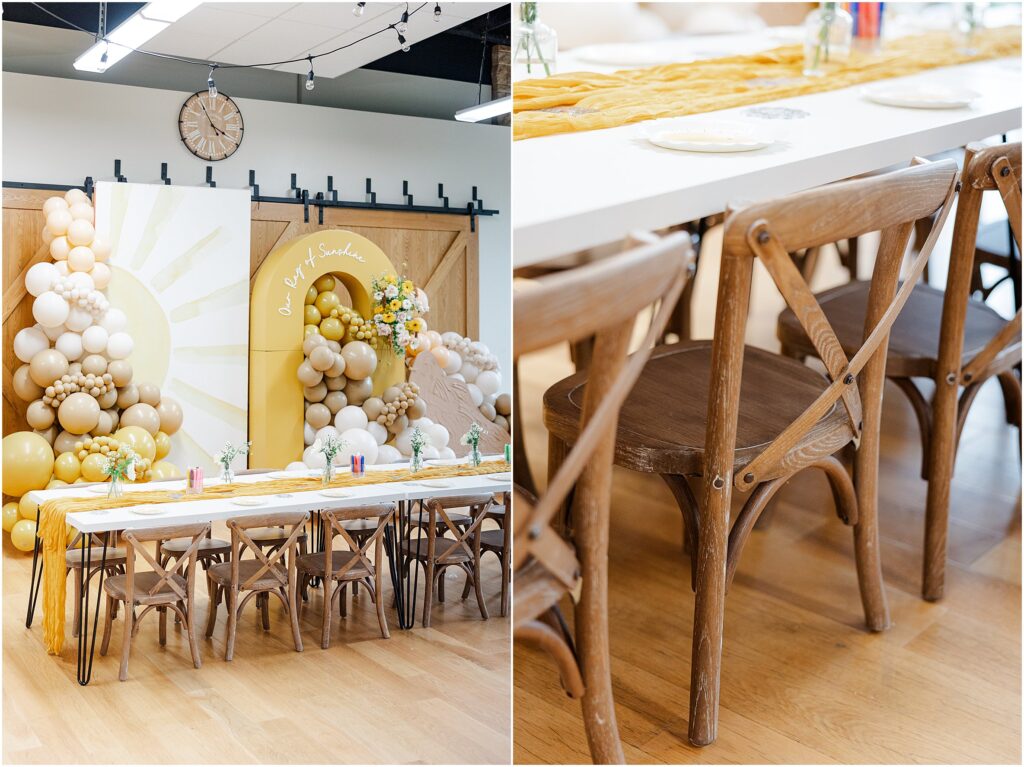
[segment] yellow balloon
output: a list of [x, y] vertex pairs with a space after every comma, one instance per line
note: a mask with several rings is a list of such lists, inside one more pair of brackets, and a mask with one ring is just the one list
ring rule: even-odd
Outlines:
[[319, 292], [332, 291], [334, 290], [336, 283], [335, 278], [329, 274], [325, 274], [318, 278], [314, 283], [314, 285]]
[[304, 301], [305, 305], [310, 305], [314, 303], [319, 293], [315, 286], [310, 286], [306, 294]]
[[115, 439], [120, 443], [127, 444], [144, 459], [154, 460], [156, 453], [156, 444], [153, 438], [148, 431], [139, 426], [127, 426], [118, 430], [114, 435]]
[[182, 472], [172, 463], [165, 461], [158, 461], [153, 464], [151, 471], [151, 480], [173, 479], [183, 477]]
[[329, 291], [324, 291], [319, 294], [315, 302], [315, 307], [320, 311], [321, 315], [325, 316], [330, 314], [331, 309], [336, 308], [340, 305], [340, 300], [337, 294]]
[[11, 540], [16, 549], [25, 552], [34, 550], [36, 527], [37, 523], [33, 520], [22, 519], [14, 524], [10, 532]]
[[322, 318], [321, 313], [315, 305], [306, 305], [304, 309], [304, 322], [308, 325], [319, 325]]
[[170, 438], [164, 431], [158, 431], [154, 438], [154, 441], [156, 446], [155, 459], [159, 461], [168, 455], [171, 448], [171, 443]]
[[19, 497], [30, 491], [44, 488], [51, 478], [54, 461], [53, 451], [46, 439], [33, 432], [24, 431], [10, 434], [2, 439], [2, 490], [4, 494]]
[[306, 324], [304, 327], [304, 336], [307, 336], [320, 333], [319, 326], [311, 324]]
[[20, 518], [19, 509], [19, 503], [13, 501], [3, 505], [2, 510], [2, 529], [6, 532], [10, 532], [13, 527]]
[[328, 317], [320, 323], [319, 332], [328, 340], [338, 341], [344, 336], [345, 328], [338, 318]]
[[50, 481], [47, 485], [45, 489], [49, 490], [68, 486], [69, 483], [55, 478]]
[[53, 473], [56, 478], [66, 483], [72, 483], [81, 476], [81, 463], [77, 456], [71, 452], [66, 452], [59, 455], [54, 463]]
[[38, 520], [39, 510], [38, 504], [29, 499], [29, 495], [24, 495], [19, 502], [19, 514], [22, 519]]
[[88, 482], [101, 482], [107, 480], [107, 475], [102, 471], [107, 457], [100, 453], [90, 453], [81, 464], [81, 470], [82, 478]]

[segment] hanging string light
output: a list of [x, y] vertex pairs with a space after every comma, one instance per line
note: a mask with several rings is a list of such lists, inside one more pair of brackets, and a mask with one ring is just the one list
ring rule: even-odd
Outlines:
[[306, 91], [312, 91], [315, 87], [313, 65], [313, 58], [311, 55], [307, 57], [309, 61], [309, 70], [306, 81], [305, 85]]
[[208, 94], [211, 99], [215, 99], [218, 94], [218, 90], [214, 80], [214, 71], [217, 67], [217, 65], [213, 64], [210, 69], [207, 82]]
[[435, 23], [436, 22], [440, 22], [442, 13], [439, 3], [435, 3], [435, 7], [433, 13]]
[[361, 17], [364, 13], [366, 2], [358, 2], [352, 10], [353, 15], [357, 17]]
[[410, 52], [411, 46], [407, 42], [406, 38], [396, 28], [398, 42], [402, 45], [402, 51], [406, 53]]
[[404, 35], [408, 30], [408, 25], [409, 15], [408, 4], [406, 4], [406, 8], [403, 12], [400, 20], [398, 24], [396, 25], [396, 29], [399, 33]]

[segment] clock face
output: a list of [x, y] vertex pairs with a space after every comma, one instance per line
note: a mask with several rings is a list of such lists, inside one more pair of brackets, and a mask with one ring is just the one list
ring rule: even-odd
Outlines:
[[207, 161], [216, 161], [225, 159], [234, 153], [242, 141], [244, 129], [242, 117], [236, 104], [232, 99], [221, 93], [212, 98], [207, 91], [199, 91], [191, 96], [183, 105], [179, 114], [179, 129], [181, 138], [186, 147], [196, 156]]

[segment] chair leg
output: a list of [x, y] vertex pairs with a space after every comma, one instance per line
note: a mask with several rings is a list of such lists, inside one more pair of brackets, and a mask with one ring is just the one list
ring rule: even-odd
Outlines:
[[269, 594], [265, 593], [261, 595], [260, 608], [262, 620], [262, 626], [265, 631], [269, 631], [270, 627], [269, 608]]
[[298, 618], [298, 578], [290, 576], [287, 588], [287, 599], [289, 607], [289, 614], [293, 636], [294, 645], [297, 652], [302, 652], [303, 648]]
[[862, 438], [861, 445], [855, 455], [854, 483], [857, 492], [858, 512], [858, 521], [854, 528], [855, 555], [860, 591], [868, 629], [876, 632], [888, 629], [890, 625], [889, 610], [885, 593], [882, 571], [878, 519], [877, 477], [878, 473], [878, 445], [874, 441], [870, 446], [867, 439]]
[[175, 611], [186, 630], [188, 636], [190, 651], [195, 669], [200, 669], [202, 664], [200, 652], [197, 638], [194, 611], [194, 603], [190, 599], [191, 604], [187, 607], [182, 603], [178, 602], [178, 610]]
[[501, 590], [500, 615], [505, 618], [508, 614], [509, 591], [510, 579], [510, 548], [508, 540], [509, 533], [506, 531], [505, 545], [501, 549]]
[[105, 656], [108, 651], [113, 619], [114, 599], [108, 596], [106, 599], [106, 611], [103, 636], [100, 649], [100, 655]]
[[470, 571], [467, 573], [473, 582], [479, 608], [483, 619], [488, 620], [489, 616], [482, 590], [482, 585], [481, 570], [479, 566], [479, 560], [470, 567]]
[[119, 673], [119, 680], [124, 682], [127, 678], [128, 663], [130, 652], [131, 640], [133, 632], [133, 624], [135, 619], [133, 606], [126, 603], [124, 613], [124, 633], [121, 662]]
[[927, 493], [923, 566], [922, 595], [925, 600], [934, 601], [943, 597], [946, 560], [950, 485], [955, 463], [957, 436], [958, 386], [939, 381], [932, 401], [932, 428], [929, 447], [929, 458], [930, 472]]
[[465, 600], [469, 596], [472, 585], [469, 578], [467, 578], [464, 586], [461, 599]]
[[208, 585], [210, 590], [209, 607], [209, 611], [205, 635], [208, 638], [212, 637], [215, 627], [222, 589], [213, 582], [212, 579], [208, 579]]
[[77, 637], [79, 634], [81, 621], [80, 606], [83, 580], [81, 567], [77, 568], [73, 568], [74, 578], [73, 582], [74, 586], [74, 608], [72, 632], [72, 636]]
[[166, 645], [167, 621], [167, 608], [163, 606], [157, 608], [159, 619], [159, 643], [162, 647]]
[[998, 379], [1002, 392], [1006, 415], [1006, 422], [1021, 429], [1021, 402], [1022, 398], [1021, 385], [1013, 370], [998, 373]]
[[225, 587], [227, 592], [228, 622], [225, 655], [225, 661], [231, 661], [233, 657], [237, 626], [238, 614], [238, 587], [233, 584]]
[[330, 644], [330, 627], [333, 605], [333, 595], [332, 593], [333, 581], [329, 579], [323, 579], [322, 586], [324, 595], [322, 617], [321, 644], [322, 649], [328, 649]]
[[382, 598], [382, 569], [379, 555], [378, 555], [374, 576], [374, 599], [378, 620], [382, 635], [386, 639], [390, 638], [390, 634], [384, 609], [384, 601]]
[[339, 584], [339, 613], [341, 618], [347, 617], [347, 582]]
[[438, 579], [437, 592], [438, 602], [443, 604], [445, 601], [445, 578], [443, 576]]
[[[424, 627], [430, 627], [434, 588], [435, 574], [435, 564], [432, 560], [428, 560], [425, 564], [425, 578], [424, 601], [422, 621]], [[440, 571], [443, 577], [444, 567]]]

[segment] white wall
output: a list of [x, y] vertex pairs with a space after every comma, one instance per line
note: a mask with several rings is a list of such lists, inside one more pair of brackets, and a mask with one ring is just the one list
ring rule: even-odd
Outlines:
[[[326, 176], [332, 174], [341, 199], [363, 200], [365, 177], [373, 178], [378, 202], [402, 203], [402, 180], [408, 180], [416, 203], [437, 204], [437, 183], [442, 182], [452, 205], [465, 205], [475, 184], [487, 208], [501, 210], [500, 215], [480, 220], [480, 337], [500, 357], [507, 390], [511, 381], [510, 133], [508, 128], [238, 98], [245, 125], [243, 144], [231, 158], [212, 164], [217, 187], [246, 187], [249, 169], [254, 169], [263, 195], [285, 196], [293, 172], [298, 174], [298, 184], [314, 192], [326, 190]], [[160, 162], [167, 162], [173, 184], [204, 183], [206, 164], [190, 154], [181, 143], [177, 126], [179, 108], [190, 93], [4, 72], [2, 102], [3, 181], [78, 184], [88, 175], [97, 180], [113, 178], [113, 159], [122, 159], [122, 173], [132, 182], [159, 181]], [[398, 264], [401, 254], [387, 254]]]

